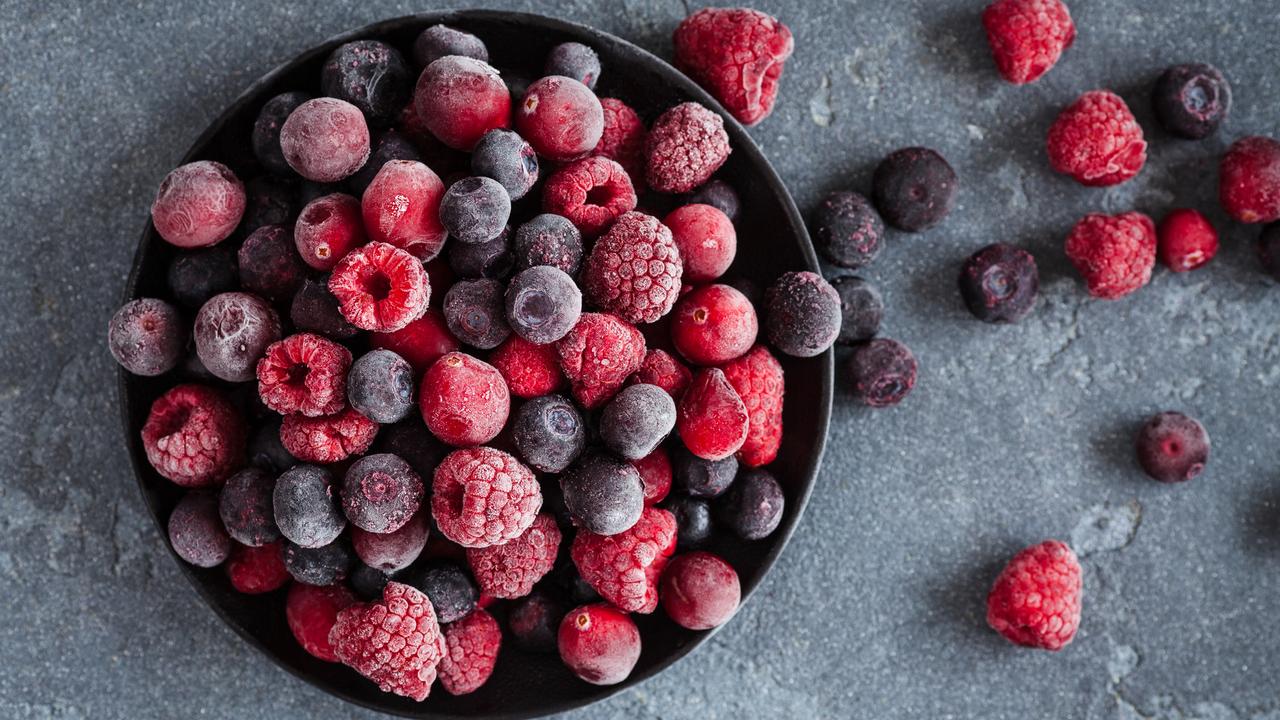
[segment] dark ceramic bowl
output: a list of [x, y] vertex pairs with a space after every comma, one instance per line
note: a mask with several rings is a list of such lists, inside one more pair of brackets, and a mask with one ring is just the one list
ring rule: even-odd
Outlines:
[[[245, 179], [259, 172], [247, 142], [256, 114], [267, 99], [286, 90], [318, 91], [321, 63], [336, 46], [355, 39], [380, 38], [408, 52], [418, 32], [441, 21], [478, 35], [489, 45], [493, 64], [506, 74], [537, 76], [551, 46], [569, 40], [587, 43], [599, 53], [604, 68], [597, 93], [626, 100], [648, 123], [669, 106], [693, 99], [723, 114], [734, 152], [717, 176], [728, 180], [742, 196], [738, 255], [729, 275], [749, 279], [763, 289], [785, 270], [819, 270], [817, 260], [796, 207], [781, 182], [748, 134], [703, 90], [665, 62], [622, 39], [579, 25], [530, 14], [481, 11], [424, 14], [385, 21], [328, 40], [264, 76], [243, 94], [202, 134], [182, 162], [211, 158], [226, 163]], [[222, 569], [203, 570], [179, 561], [182, 570], [205, 601], [237, 633], [290, 673], [325, 691], [357, 705], [407, 717], [531, 718], [590, 704], [639, 683], [670, 666], [708, 638], [711, 632], [692, 632], [674, 625], [662, 612], [636, 617], [643, 636], [643, 653], [628, 680], [603, 688], [577, 680], [554, 656], [525, 654], [509, 643], [504, 646], [492, 678], [474, 694], [454, 698], [438, 687], [422, 704], [383, 692], [348, 668], [315, 659], [298, 646], [284, 621], [284, 591], [251, 597], [232, 590]], [[779, 457], [772, 467], [786, 493], [786, 513], [776, 533], [758, 542], [739, 542], [727, 538], [707, 548], [723, 555], [740, 573], [744, 602], [777, 559], [797, 525], [812, 488], [824, 448], [832, 399], [833, 363], [831, 352], [806, 360], [781, 357], [786, 370], [785, 436]], [[138, 483], [163, 537], [167, 517], [182, 491], [157, 475], [147, 463], [139, 436], [152, 400], [180, 380], [175, 373], [149, 380], [121, 372], [119, 389], [125, 437]], [[148, 222], [139, 245], [124, 297], [166, 297], [165, 271], [174, 249], [162, 241]], [[252, 384], [237, 392], [253, 394]]]

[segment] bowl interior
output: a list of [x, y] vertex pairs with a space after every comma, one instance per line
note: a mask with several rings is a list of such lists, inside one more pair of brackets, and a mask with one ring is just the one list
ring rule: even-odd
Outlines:
[[[298, 646], [284, 622], [284, 591], [253, 597], [234, 592], [221, 569], [203, 570], [178, 562], [209, 605], [236, 631], [293, 674], [348, 701], [390, 713], [420, 717], [529, 717], [562, 711], [598, 700], [657, 673], [707, 638], [710, 633], [686, 631], [667, 620], [660, 610], [652, 616], [635, 616], [643, 636], [643, 654], [628, 681], [614, 687], [596, 687], [576, 679], [555, 657], [526, 654], [507, 642], [490, 682], [471, 695], [453, 698], [438, 687], [423, 704], [384, 693], [343, 666], [314, 659]], [[505, 74], [535, 79], [551, 46], [571, 39], [588, 44], [599, 53], [604, 69], [596, 93], [625, 100], [648, 122], [677, 102], [694, 100], [720, 111], [713, 99], [666, 63], [618, 38], [582, 26], [533, 15], [470, 11], [425, 14], [382, 22], [330, 40], [260, 79], [201, 136], [184, 160], [213, 159], [226, 163], [246, 180], [260, 173], [247, 141], [258, 110], [271, 96], [291, 89], [319, 93], [319, 71], [325, 57], [337, 44], [357, 38], [378, 38], [393, 44], [408, 56], [414, 37], [424, 28], [441, 21], [481, 36], [490, 48], [492, 63]], [[780, 529], [764, 541], [746, 542], [723, 539], [707, 548], [724, 556], [739, 571], [745, 598], [759, 583], [794, 530], [815, 478], [825, 441], [832, 394], [832, 357], [830, 351], [816, 358], [801, 360], [780, 356], [786, 371], [785, 435], [780, 455], [771, 468], [785, 489], [787, 505]], [[742, 214], [737, 224], [739, 249], [729, 276], [744, 277], [763, 289], [785, 270], [818, 269], [811, 245], [791, 199], [770, 166], [740, 126], [725, 115], [734, 153], [716, 176], [728, 180], [742, 196]], [[180, 380], [172, 374], [151, 380], [121, 373], [121, 399], [128, 446], [139, 484], [161, 530], [181, 490], [157, 475], [147, 462], [138, 435], [153, 399]], [[136, 257], [126, 296], [166, 297], [165, 271], [174, 251], [147, 224]], [[643, 208], [660, 216], [667, 209], [659, 203]], [[252, 384], [232, 392], [256, 392]]]

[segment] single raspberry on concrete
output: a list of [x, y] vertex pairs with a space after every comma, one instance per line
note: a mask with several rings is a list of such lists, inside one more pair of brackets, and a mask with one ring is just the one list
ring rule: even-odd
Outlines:
[[515, 599], [529, 594], [535, 584], [551, 571], [555, 563], [562, 536], [553, 516], [545, 512], [538, 515], [531, 526], [520, 536], [504, 544], [481, 548], [471, 548], [466, 551], [468, 563], [476, 580], [484, 594], [501, 599]]
[[271, 345], [257, 367], [259, 395], [267, 407], [281, 414], [299, 413], [312, 417], [335, 414], [346, 406], [347, 375], [352, 363], [351, 353], [346, 347], [315, 334], [299, 333]]
[[280, 429], [280, 440], [285, 449], [300, 461], [315, 463], [333, 463], [342, 461], [354, 454], [361, 454], [368, 450], [380, 426], [349, 407], [335, 415], [315, 418], [297, 414], [285, 416]]
[[692, 380], [692, 372], [678, 360], [666, 351], [654, 348], [647, 352], [640, 368], [626, 381], [630, 384], [643, 383], [657, 385], [678, 401]]
[[567, 667], [584, 681], [597, 685], [614, 685], [626, 679], [639, 659], [641, 651], [641, 638], [638, 628], [629, 615], [606, 603], [597, 603], [579, 607], [564, 616], [560, 624], [557, 638], [560, 657]]
[[719, 368], [704, 368], [696, 373], [691, 384], [679, 403], [676, 429], [685, 445], [694, 455], [707, 460], [720, 460], [736, 453], [745, 443], [749, 433], [750, 419], [746, 405]]
[[1086, 93], [1061, 112], [1048, 132], [1047, 149], [1051, 165], [1058, 172], [1069, 175], [1085, 186], [1107, 186], [1119, 184], [1136, 176], [1145, 164], [1147, 146], [1142, 129], [1122, 98], [1107, 90], [1094, 90]]
[[399, 330], [386, 333], [375, 333], [370, 336], [370, 344], [376, 348], [391, 350], [409, 362], [419, 377], [441, 357], [460, 348], [459, 342], [448, 329], [446, 320], [438, 310], [428, 310], [423, 316], [411, 322]]
[[751, 126], [770, 114], [778, 92], [778, 84], [784, 64], [794, 51], [794, 40], [788, 28], [775, 18], [755, 10], [743, 8], [706, 8], [689, 15], [678, 27], [674, 34], [676, 65], [704, 87], [740, 121]]
[[758, 467], [773, 462], [781, 446], [783, 423], [784, 377], [782, 365], [763, 345], [757, 345], [744, 355], [722, 366], [726, 379], [742, 399], [749, 415], [749, 427], [746, 440], [736, 455], [745, 467]]
[[1113, 216], [1094, 214], [1087, 215], [1074, 226], [1066, 241], [1065, 248], [1066, 255], [1086, 282], [1089, 295], [1103, 299], [1116, 299], [1129, 294], [1146, 285], [1150, 279], [1156, 256], [1157, 241], [1155, 225], [1148, 216], [1136, 211]]
[[151, 207], [152, 222], [160, 236], [169, 243], [180, 248], [196, 248], [214, 245], [227, 238], [239, 224], [246, 207], [245, 186], [227, 166], [214, 161], [198, 161], [181, 166], [170, 172], [161, 183]]
[[216, 390], [202, 385], [187, 384], [174, 387], [154, 402], [141, 432], [144, 449], [149, 462], [160, 475], [182, 487], [201, 487], [218, 484], [244, 462], [245, 430], [243, 420], [235, 407]]
[[329, 662], [338, 662], [330, 641], [330, 634], [340, 611], [358, 602], [356, 597], [345, 585], [320, 586], [296, 583], [290, 587], [286, 600], [286, 618], [288, 626], [301, 647], [314, 657]]
[[510, 409], [510, 396], [505, 380], [494, 367], [472, 356], [454, 351], [438, 360], [424, 376], [419, 394], [422, 417], [429, 430], [439, 439], [449, 444], [459, 446], [478, 445], [492, 440], [504, 428]]
[[506, 543], [518, 537], [532, 525], [542, 504], [541, 490], [533, 473], [510, 454], [487, 447], [475, 447], [455, 451], [446, 457], [434, 473], [431, 504], [433, 516], [441, 532], [452, 541], [466, 548], [479, 548]]
[[724, 163], [731, 152], [728, 136], [720, 116], [696, 102], [686, 102], [667, 110], [652, 125], [645, 145], [646, 181], [652, 189], [665, 193], [681, 193], [690, 191], [706, 182]]
[[645, 508], [639, 521], [628, 530], [612, 535], [598, 535], [584, 529], [579, 530], [571, 546], [571, 556], [582, 577], [605, 599], [626, 612], [651, 613], [656, 609], [658, 601], [658, 579], [675, 549], [677, 528], [674, 516], [665, 510], [654, 508]]
[[616, 161], [627, 173], [633, 186], [639, 189], [644, 180], [644, 145], [647, 131], [643, 122], [635, 110], [622, 101], [614, 98], [602, 98], [600, 102], [604, 113], [604, 122], [602, 135], [592, 154]]
[[1270, 137], [1252, 136], [1236, 141], [1223, 157], [1220, 165], [1219, 182], [1219, 194], [1222, 207], [1234, 220], [1246, 223], [1268, 223], [1280, 220], [1280, 142]]
[[565, 378], [559, 366], [559, 357], [554, 344], [536, 345], [514, 333], [490, 355], [490, 362], [501, 374], [513, 395], [525, 399], [548, 395], [561, 389], [565, 383]]
[[674, 558], [668, 565], [661, 578], [661, 602], [668, 616], [682, 627], [693, 630], [705, 630], [720, 626], [731, 618], [737, 610], [741, 595], [739, 579], [733, 567], [717, 555], [702, 551], [683, 554]]
[[543, 211], [568, 218], [580, 232], [589, 237], [597, 236], [620, 216], [635, 209], [637, 204], [636, 192], [628, 174], [620, 163], [606, 157], [592, 156], [564, 165], [549, 177], [543, 188]]
[[1076, 33], [1068, 8], [1061, 0], [996, 0], [985, 9], [982, 20], [997, 67], [1003, 78], [1014, 84], [1024, 84], [1034, 82], [1054, 66], [1062, 54], [1074, 41]]
[[1186, 272], [1202, 266], [1215, 257], [1219, 246], [1218, 234], [1208, 219], [1198, 211], [1191, 209], [1177, 209], [1165, 216], [1158, 228], [1158, 255], [1161, 262], [1174, 272]]
[[639, 369], [645, 356], [644, 337], [636, 328], [613, 315], [600, 313], [584, 313], [572, 331], [556, 344], [561, 369], [571, 383], [573, 396], [585, 409], [596, 409], [606, 403], [623, 385], [627, 377]]
[[479, 689], [489, 678], [495, 667], [501, 644], [502, 632], [497, 622], [487, 611], [478, 608], [462, 619], [448, 625], [443, 630], [446, 648], [438, 668], [441, 684], [450, 695], [465, 695]]
[[446, 645], [430, 601], [423, 593], [407, 585], [393, 581], [386, 585], [381, 602], [355, 604], [339, 612], [329, 636], [336, 658], [371, 680], [382, 690], [421, 701], [427, 697], [437, 674], [437, 667], [445, 652]]
[[439, 208], [446, 189], [439, 176], [424, 163], [408, 160], [392, 160], [383, 165], [364, 192], [361, 201], [361, 211], [365, 228], [371, 240], [391, 244], [426, 262], [435, 258], [444, 246], [447, 234], [439, 218]]
[[260, 594], [273, 591], [282, 587], [291, 579], [283, 561], [283, 541], [277, 541], [256, 547], [234, 543], [226, 567], [229, 580], [235, 590], [246, 594]]
[[1057, 651], [1071, 642], [1079, 626], [1082, 596], [1082, 572], [1075, 553], [1065, 544], [1056, 540], [1049, 540], [1021, 551], [1009, 562], [996, 580], [987, 598], [987, 623], [1010, 642], [1023, 646]]
[[589, 297], [601, 308], [633, 323], [652, 323], [670, 311], [679, 295], [682, 275], [681, 257], [669, 229], [654, 217], [638, 212], [628, 212], [619, 217], [606, 234], [596, 242], [583, 266], [582, 279]]
[[386, 243], [372, 242], [345, 255], [334, 269], [329, 282], [329, 289], [337, 299], [343, 316], [353, 325], [361, 329], [377, 332], [389, 332], [399, 330], [424, 314], [428, 305], [430, 289], [427, 275], [420, 261], [408, 253]]

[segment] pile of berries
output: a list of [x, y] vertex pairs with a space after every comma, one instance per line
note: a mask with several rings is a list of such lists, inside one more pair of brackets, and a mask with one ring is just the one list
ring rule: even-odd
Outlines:
[[[187, 491], [167, 521], [173, 549], [201, 568], [223, 567], [232, 586], [243, 593], [287, 592], [285, 621], [302, 647], [318, 659], [348, 665], [387, 692], [423, 700], [436, 680], [452, 695], [473, 692], [490, 678], [505, 635], [524, 648], [554, 651], [584, 681], [607, 685], [625, 680], [640, 656], [642, 638], [631, 614], [663, 613], [681, 627], [705, 631], [729, 620], [741, 599], [738, 574], [707, 545], [717, 534], [725, 545], [767, 538], [782, 522], [787, 495], [769, 468], [783, 444], [784, 356], [807, 358], [826, 352], [840, 333], [839, 295], [814, 272], [783, 272], [757, 305], [733, 275], [739, 201], [729, 182], [713, 176], [733, 150], [720, 115], [689, 101], [646, 121], [621, 99], [597, 97], [593, 89], [604, 69], [592, 48], [568, 42], [549, 53], [544, 76], [515, 93], [491, 64], [481, 38], [439, 25], [422, 32], [408, 53], [375, 39], [338, 46], [323, 65], [320, 97], [289, 91], [264, 103], [249, 139], [257, 162], [235, 170], [210, 159], [183, 165], [164, 178], [151, 210], [156, 233], [175, 249], [167, 277], [170, 299], [142, 298], [126, 303], [109, 323], [109, 348], [128, 372], [170, 379], [142, 427], [142, 445], [155, 473]], [[692, 70], [724, 70], [717, 37], [752, 43], [755, 88], [739, 82], [721, 87], [733, 112], [752, 122], [768, 114], [792, 39], [783, 25], [753, 11], [701, 11], [676, 31], [681, 61]], [[662, 218], [636, 208], [672, 207]]]

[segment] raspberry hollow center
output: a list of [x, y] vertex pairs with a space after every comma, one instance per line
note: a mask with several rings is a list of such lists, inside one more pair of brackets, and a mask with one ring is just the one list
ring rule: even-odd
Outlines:
[[366, 290], [375, 302], [384, 300], [389, 296], [392, 286], [390, 279], [383, 272], [375, 272], [370, 276], [366, 282]]
[[596, 185], [589, 190], [586, 195], [585, 204], [599, 206], [606, 206], [613, 199], [615, 192], [607, 185]]

